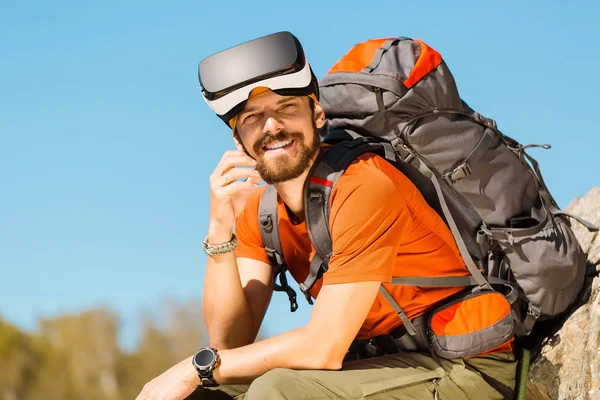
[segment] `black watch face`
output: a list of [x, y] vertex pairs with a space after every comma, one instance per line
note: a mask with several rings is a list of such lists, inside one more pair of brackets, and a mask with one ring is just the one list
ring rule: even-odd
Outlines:
[[213, 351], [209, 349], [201, 349], [195, 356], [195, 364], [201, 367], [207, 367], [211, 365], [215, 360], [215, 355]]

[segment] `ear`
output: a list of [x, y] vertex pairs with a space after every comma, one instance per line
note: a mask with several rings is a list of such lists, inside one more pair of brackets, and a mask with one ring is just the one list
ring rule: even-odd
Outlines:
[[317, 102], [315, 103], [314, 112], [315, 124], [318, 129], [319, 127], [319, 129], [323, 127], [325, 123], [325, 113], [321, 105]]
[[248, 153], [243, 145], [240, 137], [236, 130], [234, 130], [233, 133], [233, 139], [237, 150], [242, 151], [248, 155], [250, 154]]
[[244, 149], [241, 143], [241, 141], [238, 134], [235, 131], [233, 134], [233, 138], [235, 145], [238, 150], [242, 150], [243, 151]]

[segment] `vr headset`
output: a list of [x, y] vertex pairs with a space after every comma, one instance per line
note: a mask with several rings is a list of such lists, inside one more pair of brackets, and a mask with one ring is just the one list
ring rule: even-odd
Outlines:
[[229, 126], [229, 121], [239, 113], [245, 105], [252, 90], [257, 87], [265, 87], [282, 96], [307, 96], [313, 93], [318, 100], [318, 82], [306, 59], [302, 46], [296, 37], [287, 31], [276, 33], [247, 42], [212, 55], [199, 62], [198, 73], [201, 91], [208, 106]]

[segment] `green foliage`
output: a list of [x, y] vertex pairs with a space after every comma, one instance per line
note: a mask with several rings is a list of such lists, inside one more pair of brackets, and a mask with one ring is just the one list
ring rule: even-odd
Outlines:
[[145, 383], [157, 376], [176, 363], [192, 354], [201, 345], [205, 330], [202, 322], [201, 307], [195, 302], [180, 304], [166, 301], [159, 315], [149, 314], [142, 318], [142, 332], [137, 350], [128, 353], [121, 350], [117, 344], [118, 318], [111, 312], [103, 308], [93, 309], [82, 313], [65, 315], [39, 321], [37, 333], [25, 333], [0, 319], [0, 400], [77, 400], [81, 399], [98, 400], [123, 400], [135, 398]]
[[25, 397], [28, 390], [28, 383], [36, 374], [35, 364], [39, 356], [34, 342], [26, 335], [14, 327], [0, 320], [0, 395], [8, 399], [12, 398], [19, 399]]

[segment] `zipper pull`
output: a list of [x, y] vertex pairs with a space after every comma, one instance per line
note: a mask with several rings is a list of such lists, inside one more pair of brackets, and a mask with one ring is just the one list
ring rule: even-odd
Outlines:
[[437, 388], [438, 386], [438, 380], [436, 379], [433, 380], [434, 387], [433, 392], [434, 396], [434, 400], [439, 400], [439, 393]]
[[551, 148], [551, 145], [547, 144], [529, 144], [522, 146], [523, 151], [524, 150], [526, 150], [529, 148], [542, 147], [540, 148], [546, 149], [546, 150]]

